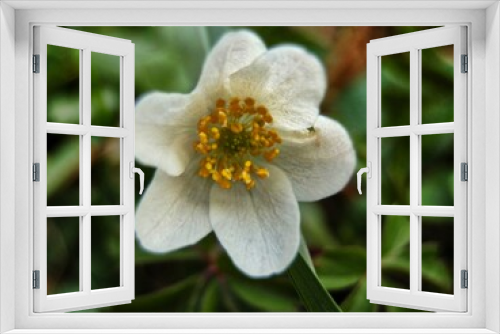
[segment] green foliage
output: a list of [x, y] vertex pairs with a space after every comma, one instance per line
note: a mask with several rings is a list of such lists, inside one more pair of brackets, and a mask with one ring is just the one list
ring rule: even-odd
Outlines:
[[338, 305], [325, 288], [315, 273], [311, 263], [307, 260], [308, 256], [304, 255], [304, 251], [301, 251], [290, 266], [288, 270], [288, 274], [306, 310], [310, 312], [342, 312]]
[[[136, 298], [131, 304], [92, 310], [98, 312], [287, 312], [306, 311], [287, 275], [258, 280], [248, 278], [236, 269], [214, 236], [210, 235], [197, 244], [168, 254], [151, 254], [136, 243]], [[358, 195], [354, 177], [339, 194], [314, 203], [301, 203], [302, 230], [320, 281], [345, 312], [405, 311], [409, 310], [370, 304], [366, 297], [366, 197]], [[287, 43], [300, 44], [324, 62], [329, 86], [320, 112], [337, 120], [346, 127], [352, 138], [358, 159], [357, 169], [364, 167], [366, 159], [366, 75], [365, 62], [354, 63], [356, 56], [367, 54], [365, 47], [368, 40], [423, 29], [413, 27], [248, 27], [260, 35], [268, 45]], [[70, 27], [74, 29], [133, 40], [136, 52], [135, 91], [137, 99], [152, 90], [187, 93], [196, 86], [207, 52], [223, 34], [234, 28], [220, 27]], [[48, 83], [48, 122], [78, 123], [79, 55], [77, 51], [51, 47], [47, 50], [50, 75]], [[79, 179], [78, 138], [62, 135], [48, 139], [48, 205], [79, 205]], [[423, 120], [428, 122], [453, 121], [453, 103], [447, 94], [453, 75], [449, 49], [425, 52], [425, 75], [423, 79]], [[452, 140], [434, 140], [422, 140], [423, 172], [422, 195], [430, 203], [448, 203], [453, 200]], [[119, 121], [119, 104], [116, 57], [92, 54], [92, 124], [115, 126]], [[449, 239], [450, 233], [436, 221], [429, 221], [422, 249], [423, 285], [434, 291], [450, 292], [452, 278], [453, 258], [449, 247], [443, 249], [441, 240]], [[403, 218], [390, 216], [385, 220], [383, 230], [382, 261], [384, 282], [393, 286], [402, 286], [409, 280], [409, 225]], [[48, 263], [55, 268], [48, 277], [50, 287], [54, 292], [75, 291], [78, 287], [78, 278], [68, 259], [78, 253], [78, 234], [56, 224], [49, 231], [52, 242], [48, 245]], [[92, 166], [97, 169], [92, 175], [92, 202], [109, 203], [119, 197], [119, 189], [113, 176], [118, 168], [120, 156], [113, 141], [105, 138], [94, 138], [92, 148]], [[383, 107], [388, 116], [382, 118], [398, 125], [408, 121], [409, 80], [408, 59], [400, 57], [384, 65], [383, 80]], [[95, 244], [92, 251], [100, 255], [92, 258], [97, 271], [106, 271], [106, 275], [93, 273], [93, 282], [99, 286], [115, 284], [112, 278], [118, 275], [118, 267], [105, 264], [117, 257], [118, 236], [106, 227], [98, 231], [101, 241]], [[407, 175], [403, 169], [395, 168], [389, 179], [397, 186], [385, 188], [385, 196], [399, 200], [404, 197]], [[402, 159], [409, 147], [398, 143], [385, 152], [384, 165], [392, 157]], [[156, 170], [136, 163], [145, 173], [147, 187]], [[362, 42], [353, 43], [353, 36]]]
[[324, 247], [323, 253], [316, 257], [314, 263], [319, 277], [323, 284], [328, 290], [337, 291], [346, 289], [351, 287], [357, 283], [361, 277], [365, 275], [366, 267], [366, 252], [364, 248], [357, 246], [346, 246], [344, 247], [328, 248]]
[[231, 289], [241, 301], [253, 307], [258, 311], [281, 312], [292, 312], [298, 310], [298, 304], [299, 304], [295, 298], [287, 293], [287, 291], [281, 290], [271, 286], [263, 286], [257, 281], [253, 281], [233, 280], [230, 284]]

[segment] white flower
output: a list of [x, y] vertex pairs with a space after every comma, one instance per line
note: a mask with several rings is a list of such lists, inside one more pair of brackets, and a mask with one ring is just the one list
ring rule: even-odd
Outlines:
[[326, 81], [323, 67], [316, 58], [301, 48], [294, 46], [280, 46], [268, 50], [258, 36], [248, 31], [239, 31], [225, 34], [208, 56], [196, 89], [188, 95], [170, 93], [152, 92], [138, 102], [136, 109], [136, 157], [141, 163], [157, 167], [155, 176], [138, 207], [136, 221], [137, 236], [143, 247], [153, 252], [167, 252], [195, 243], [213, 230], [236, 266], [249, 276], [263, 277], [282, 272], [289, 266], [297, 253], [300, 239], [300, 215], [297, 201], [315, 201], [336, 193], [343, 188], [352, 175], [356, 157], [350, 138], [343, 127], [335, 121], [319, 115], [319, 104], [324, 96]]

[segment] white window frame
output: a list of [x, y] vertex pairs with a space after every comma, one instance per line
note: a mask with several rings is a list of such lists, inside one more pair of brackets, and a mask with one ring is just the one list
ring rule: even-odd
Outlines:
[[[86, 333], [110, 333], [110, 329], [127, 329], [127, 333], [146, 333], [148, 329], [163, 329], [164, 333], [187, 332], [178, 328], [190, 328], [192, 332], [232, 333], [243, 332], [278, 333], [286, 331], [300, 333], [345, 333], [348, 327], [350, 333], [500, 333], [500, 245], [500, 172], [499, 98], [500, 84], [500, 13], [497, 1], [438, 1], [402, 1], [312, 1], [220, 2], [212, 1], [196, 2], [186, 1], [144, 2], [82, 1], [75, 2], [27, 1], [5, 1], [0, 4], [0, 108], [0, 251], [0, 332], [23, 333], [43, 333], [42, 329], [61, 329], [61, 333], [77, 333], [76, 329], [86, 329]], [[470, 162], [469, 175], [469, 236], [468, 250], [469, 286], [468, 293], [469, 307], [467, 313], [446, 313], [424, 314], [415, 313], [389, 314], [357, 313], [333, 314], [118, 314], [33, 314], [31, 287], [32, 249], [31, 171], [32, 141], [31, 79], [30, 75], [32, 28], [35, 24], [74, 25], [339, 25], [438, 25], [461, 24], [468, 26], [470, 43], [469, 108], [468, 122]]]
[[[371, 177], [367, 179], [367, 296], [371, 303], [399, 306], [432, 311], [454, 311], [463, 312], [467, 310], [467, 290], [461, 287], [461, 270], [467, 270], [467, 190], [468, 182], [462, 181], [460, 173], [461, 163], [467, 163], [467, 135], [466, 126], [467, 104], [467, 81], [468, 73], [462, 73], [461, 63], [463, 55], [467, 55], [467, 32], [465, 26], [451, 25], [418, 32], [372, 40], [367, 47], [367, 163], [370, 168]], [[421, 255], [422, 231], [421, 219], [426, 216], [431, 217], [453, 217], [453, 231], [452, 235], [454, 248], [453, 265], [453, 294], [445, 294], [422, 291], [422, 263]], [[422, 117], [422, 79], [422, 49], [451, 45], [453, 49], [454, 78], [453, 83], [453, 121], [445, 123], [422, 124]], [[438, 206], [422, 205], [422, 160], [421, 141], [422, 135], [443, 134], [453, 134], [453, 162], [450, 167], [454, 174], [454, 206]], [[409, 290], [383, 286], [381, 282], [382, 274], [381, 252], [382, 246], [382, 217], [389, 215], [408, 216], [410, 261]], [[383, 127], [383, 115], [381, 84], [382, 57], [401, 53], [408, 52], [410, 57], [409, 125]], [[391, 161], [382, 161], [383, 138], [402, 138], [409, 139], [409, 159], [408, 163], [409, 183], [409, 203], [405, 205], [389, 205], [382, 202], [382, 168], [391, 167]]]
[[[34, 214], [33, 218], [34, 236], [33, 269], [39, 271], [39, 288], [34, 290], [34, 312], [69, 311], [127, 303], [134, 299], [135, 200], [133, 171], [135, 158], [135, 109], [134, 84], [135, 54], [134, 45], [131, 41], [57, 27], [45, 26], [35, 26], [34, 31], [34, 53], [39, 56], [39, 72], [33, 75], [34, 145], [34, 162], [39, 164], [39, 181], [33, 184]], [[78, 50], [80, 62], [79, 124], [68, 124], [47, 122], [47, 45], [53, 45]], [[47, 295], [47, 217], [77, 217], [79, 221], [79, 291], [67, 293]], [[47, 206], [47, 134], [58, 134], [78, 136], [80, 144], [78, 149], [80, 174], [79, 205], [71, 206]], [[120, 104], [118, 125], [114, 127], [91, 125], [91, 58], [93, 52], [111, 55], [118, 57], [120, 78], [119, 93]], [[92, 220], [94, 216], [118, 216], [120, 241], [119, 258], [119, 286], [102, 289], [91, 289], [91, 236]], [[117, 138], [120, 142], [119, 146], [120, 166], [120, 201], [114, 205], [92, 205], [91, 196], [91, 140], [92, 136]]]

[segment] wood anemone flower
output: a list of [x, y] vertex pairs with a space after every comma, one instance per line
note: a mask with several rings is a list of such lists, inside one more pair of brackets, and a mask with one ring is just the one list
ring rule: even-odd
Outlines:
[[250, 31], [238, 31], [225, 34], [207, 56], [197, 87], [189, 94], [151, 92], [138, 101], [136, 108], [136, 157], [141, 163], [156, 167], [157, 171], [138, 207], [136, 221], [137, 237], [144, 248], [153, 252], [169, 252], [195, 243], [212, 231], [237, 267], [251, 277], [265, 277], [282, 272], [290, 265], [297, 253], [300, 240], [300, 214], [297, 201], [315, 201], [334, 194], [341, 190], [351, 177], [356, 159], [351, 140], [345, 129], [332, 119], [319, 115], [319, 105], [324, 96], [326, 85], [325, 72], [320, 62], [312, 55], [300, 47], [288, 45], [267, 49], [259, 37]]

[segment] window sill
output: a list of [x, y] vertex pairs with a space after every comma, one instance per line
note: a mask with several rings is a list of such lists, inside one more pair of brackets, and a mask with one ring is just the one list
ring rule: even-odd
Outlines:
[[66, 329], [21, 329], [19, 330], [12, 330], [4, 333], [8, 334], [91, 334], [156, 334], [231, 334], [235, 333], [254, 334], [280, 334], [284, 333], [291, 334], [305, 334], [309, 333], [313, 334], [374, 334], [378, 333], [391, 334], [478, 334], [496, 333], [486, 329], [422, 329], [418, 330], [414, 329], [256, 329], [238, 329], [170, 329], [156, 329], [146, 330], [132, 329], [126, 330], [116, 329], [110, 329], [106, 330], [100, 329], [93, 330], [87, 329], [74, 329], [70, 330]]

